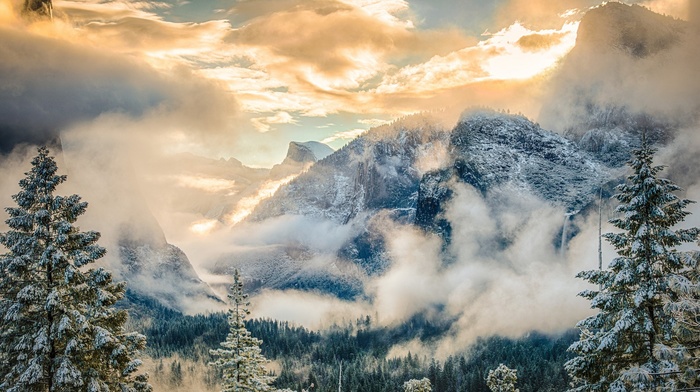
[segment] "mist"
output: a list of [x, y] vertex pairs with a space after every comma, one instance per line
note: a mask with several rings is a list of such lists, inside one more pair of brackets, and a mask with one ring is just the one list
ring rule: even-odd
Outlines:
[[[453, 240], [447, 250], [436, 235], [385, 218], [375, 221], [387, 242], [388, 269], [379, 275], [368, 275], [357, 268], [343, 268], [335, 255], [340, 245], [358, 233], [352, 224], [346, 226], [297, 217], [282, 217], [242, 227], [227, 229], [227, 257], [214, 259], [206, 268], [221, 272], [223, 266], [240, 268], [243, 274], [274, 284], [271, 277], [278, 276], [280, 269], [289, 271], [285, 276], [335, 276], [339, 279], [354, 279], [361, 283], [362, 294], [352, 301], [316, 292], [264, 289], [252, 298], [253, 316], [285, 320], [314, 329], [350, 324], [366, 315], [372, 317], [376, 326], [394, 327], [419, 314], [432, 321], [448, 322], [451, 326], [446, 336], [425, 346], [418, 341], [395, 347], [390, 355], [404, 355], [410, 352], [441, 358], [462, 352], [479, 337], [498, 335], [517, 338], [533, 331], [556, 333], [573, 328], [576, 322], [591, 313], [588, 303], [576, 295], [587, 286], [574, 276], [581, 270], [597, 268], [598, 213], [575, 214], [569, 223], [578, 232], [563, 250], [558, 247], [567, 211], [525, 193], [506, 188], [494, 189], [485, 197], [469, 185], [453, 182], [454, 197], [448, 206], [446, 215], [453, 228]], [[299, 261], [284, 258], [285, 249], [300, 246], [309, 254]], [[610, 261], [614, 252], [605, 244], [604, 259]], [[612, 227], [606, 225], [602, 230], [610, 231]], [[275, 272], [266, 270], [275, 264]]]
[[[159, 167], [153, 163], [162, 157], [185, 146], [204, 152], [210, 144], [224, 149], [238, 138], [239, 133], [232, 131], [239, 121], [236, 98], [216, 84], [182, 67], [176, 67], [164, 73], [142, 59], [80, 41], [80, 30], [61, 18], [52, 21], [19, 17], [17, 3], [3, 0], [0, 6], [0, 16], [5, 23], [0, 28], [0, 137], [0, 163], [3, 175], [0, 181], [0, 199], [6, 207], [14, 204], [10, 197], [19, 190], [18, 181], [30, 167], [30, 160], [36, 153], [35, 145], [49, 145], [58, 163], [59, 173], [68, 175], [68, 181], [57, 190], [58, 194], [79, 194], [90, 206], [78, 223], [83, 230], [97, 230], [103, 235], [99, 243], [108, 249], [107, 256], [98, 262], [113, 271], [117, 279], [130, 281], [130, 289], [161, 299], [168, 306], [191, 312], [222, 309], [222, 303], [205, 283], [198, 279], [185, 255], [169, 244], [149, 204], [149, 188], [142, 187], [144, 173], [151, 173]], [[176, 273], [187, 277], [183, 279], [167, 273], [159, 265], [178, 264]]]
[[[564, 132], [590, 122], [592, 116], [601, 115], [612, 108], [623, 109], [631, 116], [642, 114], [648, 115], [675, 128], [691, 126], [698, 121], [700, 90], [700, 83], [696, 75], [700, 62], [700, 55], [696, 49], [700, 44], [700, 31], [697, 27], [697, 20], [689, 22], [655, 14], [639, 6], [618, 5], [617, 8], [627, 8], [625, 15], [630, 15], [629, 20], [618, 17], [614, 13], [602, 14], [599, 9], [594, 9], [583, 18], [579, 30], [576, 47], [563, 61], [544, 94], [544, 102], [537, 120], [547, 129]], [[619, 24], [626, 26], [637, 34], [627, 33], [618, 28]], [[694, 1], [688, 1], [686, 7], [699, 7]], [[633, 29], [639, 25], [647, 26], [645, 31]]]

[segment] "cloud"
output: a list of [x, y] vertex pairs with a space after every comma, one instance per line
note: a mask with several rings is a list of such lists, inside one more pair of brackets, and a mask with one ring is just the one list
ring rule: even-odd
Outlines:
[[3, 132], [2, 150], [6, 151], [19, 141], [39, 142], [55, 136], [60, 129], [78, 121], [90, 119], [108, 111], [127, 113], [134, 116], [139, 116], [149, 109], [162, 104], [171, 93], [170, 89], [158, 75], [134, 63], [91, 50], [87, 50], [56, 40], [35, 36], [22, 31], [2, 28], [0, 32], [0, 56], [4, 59], [0, 64], [0, 128]]
[[329, 327], [335, 323], [339, 325], [344, 325], [348, 322], [352, 322], [370, 313], [372, 308], [366, 303], [345, 301], [332, 296], [293, 290], [280, 291], [272, 290], [266, 290], [254, 297], [251, 310], [256, 318], [270, 318], [280, 320], [286, 320], [305, 327], [316, 330]]
[[[0, 113], [0, 129], [3, 133], [0, 150], [6, 152], [20, 142], [41, 143], [58, 138], [60, 131], [82, 122], [89, 121], [107, 113], [115, 113], [138, 119], [164, 120], [162, 125], [149, 128], [140, 127], [141, 131], [151, 136], [171, 134], [182, 134], [188, 143], [201, 143], [213, 139], [221, 142], [235, 139], [236, 134], [228, 131], [236, 121], [237, 105], [234, 97], [224, 91], [215, 83], [199, 77], [186, 68], [176, 67], [165, 73], [136, 58], [75, 42], [70, 34], [54, 30], [54, 24], [36, 33], [32, 30], [36, 24], [25, 25], [19, 22], [15, 25], [0, 28]], [[114, 133], [126, 133], [126, 129], [115, 129]]]
[[353, 129], [351, 130], [338, 132], [322, 140], [321, 139], [321, 143], [328, 144], [338, 140], [351, 140], [356, 138], [368, 131], [365, 129]]
[[[585, 301], [575, 295], [586, 285], [573, 277], [577, 271], [595, 267], [597, 226], [592, 223], [598, 217], [576, 217], [577, 223], [583, 229], [569, 244], [565, 254], [555, 247], [553, 240], [562, 229], [565, 213], [519, 190], [508, 189], [496, 190], [484, 198], [473, 188], [460, 184], [452, 184], [456, 193], [448, 208], [446, 216], [453, 226], [451, 247], [446, 255], [437, 238], [410, 228], [388, 228], [388, 250], [393, 263], [386, 274], [372, 281], [373, 306], [382, 324], [389, 325], [406, 320], [417, 313], [445, 320], [455, 320], [448, 334], [428, 347], [416, 341], [410, 343], [414, 350], [422, 345], [420, 352], [439, 357], [446, 357], [466, 348], [478, 337], [497, 335], [516, 337], [531, 331], [556, 332], [568, 329], [590, 312]], [[404, 352], [406, 348], [396, 347], [394, 354]], [[612, 252], [606, 247], [606, 255]]]
[[372, 127], [376, 127], [390, 123], [389, 121], [381, 119], [362, 119], [358, 120], [358, 123]]
[[575, 21], [580, 17], [580, 13], [568, 12], [576, 9], [581, 10], [585, 10], [602, 3], [598, 0], [565, 0], [553, 2], [548, 0], [507, 0], [501, 4], [496, 11], [495, 16], [496, 25], [502, 28], [511, 24], [515, 21], [518, 21], [529, 28], [536, 30], [551, 29], [561, 26], [562, 20]]
[[[550, 84], [538, 120], [546, 128], [562, 131], [590, 120], [591, 108], [606, 109], [624, 107], [630, 114], [645, 113], [670, 124], [688, 125], [697, 119], [700, 84], [695, 76], [700, 60], [696, 47], [700, 42], [700, 34], [684, 22], [662, 17], [637, 6], [615, 5], [618, 12], [610, 9], [614, 3], [607, 6], [608, 13], [603, 8], [590, 13], [582, 22], [577, 46], [565, 60]], [[642, 25], [647, 26], [634, 36], [626, 36], [624, 32]], [[627, 29], [621, 31], [611, 26], [628, 25]]]
[[271, 116], [266, 117], [262, 118], [254, 118], [251, 120], [255, 128], [260, 132], [270, 132], [272, 124], [297, 124], [297, 122], [292, 115], [284, 111], [280, 111]]
[[[577, 23], [565, 24], [558, 30], [545, 30], [537, 32], [528, 29], [518, 23], [516, 23], [494, 34], [474, 47], [468, 47], [444, 56], [435, 56], [425, 63], [407, 66], [395, 73], [387, 76], [376, 89], [377, 94], [433, 94], [438, 91], [488, 80], [528, 79], [551, 67], [573, 47], [575, 40]], [[534, 41], [533, 36], [542, 37], [559, 36], [558, 43], [550, 39], [550, 45], [540, 45], [539, 49], [528, 43]], [[524, 38], [526, 45], [522, 44]]]
[[239, 200], [231, 213], [224, 217], [224, 221], [228, 224], [235, 225], [242, 221], [251, 214], [258, 205], [263, 201], [273, 196], [280, 187], [287, 184], [297, 177], [298, 173], [284, 177], [278, 180], [268, 180], [261, 184], [259, 186], [252, 195], [245, 196]]
[[239, 20], [240, 26], [234, 26], [226, 42], [249, 54], [254, 68], [268, 75], [271, 80], [282, 81], [286, 91], [279, 91], [279, 86], [257, 91], [241, 97], [243, 104], [262, 112], [277, 110], [298, 110], [307, 115], [316, 116], [348, 110], [359, 113], [376, 110], [375, 102], [362, 93], [375, 83], [375, 79], [394, 67], [396, 62], [421, 61], [435, 54], [445, 54], [476, 42], [457, 29], [421, 30], [412, 28], [405, 1], [382, 2], [366, 1], [273, 1], [263, 4], [247, 1], [238, 3], [230, 12]]
[[689, 20], [690, 16], [691, 6], [696, 6], [697, 1], [693, 0], [648, 0], [639, 2], [639, 4], [657, 13], [664, 15], [668, 15], [685, 20]]
[[534, 51], [545, 50], [551, 48], [552, 46], [560, 44], [565, 35], [564, 33], [556, 33], [542, 34], [534, 33], [536, 34], [524, 35], [518, 39], [517, 44], [521, 47], [527, 51]]
[[391, 268], [382, 276], [372, 282], [370, 290], [374, 297], [374, 305], [379, 317], [379, 322], [385, 325], [404, 321], [413, 315], [428, 311], [430, 307], [443, 303], [449, 289], [443, 282], [442, 276], [439, 272], [441, 265], [439, 254], [441, 244], [438, 238], [425, 237], [415, 229], [400, 229], [393, 232], [388, 244], [388, 249], [390, 256], [394, 261]]

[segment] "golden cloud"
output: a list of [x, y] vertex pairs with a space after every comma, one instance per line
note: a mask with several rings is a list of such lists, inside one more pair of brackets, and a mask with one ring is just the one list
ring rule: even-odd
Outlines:
[[[300, 85], [308, 84], [324, 90], [360, 89], [366, 81], [390, 69], [389, 58], [400, 58], [426, 54], [429, 49], [438, 53], [446, 53], [475, 42], [455, 30], [421, 32], [412, 29], [408, 21], [401, 22], [390, 13], [402, 9], [403, 2], [381, 2], [301, 1], [297, 2], [276, 1], [266, 6], [267, 14], [255, 13], [256, 17], [243, 26], [231, 32], [229, 42], [257, 49], [258, 60], [266, 69], [293, 84]], [[244, 2], [235, 11], [249, 11], [250, 2]]]
[[515, 21], [518, 21], [529, 28], [537, 30], [557, 28], [562, 22], [562, 16], [568, 15], [572, 20], [576, 20], [580, 16], [576, 13], [568, 13], [566, 12], [575, 9], [585, 10], [593, 6], [600, 4], [601, 0], [562, 0], [558, 1], [544, 0], [508, 0], [497, 10], [496, 19], [498, 26], [502, 28], [511, 24]]
[[523, 36], [516, 42], [520, 47], [527, 51], [536, 51], [545, 50], [550, 48], [555, 45], [559, 44], [566, 35], [563, 33], [552, 33], [550, 34], [532, 34]]
[[697, 0], [646, 0], [639, 4], [657, 13], [687, 20], [690, 19], [691, 6], [699, 7]]

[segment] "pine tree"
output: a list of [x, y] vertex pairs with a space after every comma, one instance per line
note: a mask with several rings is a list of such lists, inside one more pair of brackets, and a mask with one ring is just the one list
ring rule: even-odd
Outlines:
[[260, 345], [262, 341], [252, 336], [245, 326], [245, 319], [249, 314], [247, 299], [248, 295], [244, 293], [243, 286], [238, 270], [234, 270], [234, 281], [228, 296], [233, 306], [229, 311], [228, 323], [230, 328], [227, 339], [220, 344], [223, 348], [211, 351], [212, 355], [219, 357], [212, 365], [222, 369], [222, 392], [257, 392], [272, 391], [270, 385], [274, 379], [269, 375], [264, 366], [268, 361], [261, 353]]
[[117, 310], [112, 306], [125, 295], [125, 283], [112, 283], [111, 273], [101, 268], [88, 268], [89, 264], [104, 256], [106, 250], [97, 244], [100, 234], [94, 231], [82, 232], [73, 225], [88, 206], [76, 195], [66, 197], [53, 195], [57, 187], [66, 180], [66, 176], [56, 174], [57, 166], [46, 147], [41, 147], [32, 162], [32, 168], [19, 183], [21, 191], [12, 197], [19, 207], [5, 209], [10, 217], [6, 222], [10, 230], [0, 235], [0, 242], [8, 251], [0, 257], [0, 349], [3, 354], [0, 370], [0, 390], [9, 392], [100, 391], [151, 391], [145, 375], [134, 375], [141, 361], [132, 356], [146, 345], [143, 335], [125, 332], [126, 312]]
[[497, 368], [489, 371], [486, 379], [487, 385], [492, 392], [520, 392], [515, 386], [517, 382], [517, 370], [508, 368], [505, 364], [500, 364]]
[[676, 250], [678, 245], [696, 241], [699, 229], [673, 229], [689, 214], [685, 209], [691, 201], [678, 198], [674, 193], [680, 188], [668, 180], [657, 177], [664, 167], [653, 165], [654, 150], [643, 140], [642, 148], [633, 151], [633, 158], [629, 163], [633, 171], [626, 184], [618, 185], [616, 198], [620, 203], [616, 210], [621, 217], [610, 221], [621, 233], [606, 233], [605, 237], [615, 248], [619, 257], [614, 258], [607, 269], [580, 272], [578, 276], [599, 287], [599, 290], [587, 290], [579, 294], [591, 301], [591, 306], [600, 312], [579, 322], [580, 340], [571, 345], [569, 350], [578, 355], [566, 363], [565, 367], [574, 380], [571, 391], [601, 391], [674, 390], [671, 374], [680, 371], [678, 357], [671, 348], [679, 349], [675, 335], [676, 321], [663, 303], [668, 300], [671, 279], [688, 269], [687, 254]]
[[432, 386], [430, 381], [427, 377], [420, 380], [412, 379], [408, 381], [403, 384], [404, 392], [432, 392]]
[[680, 366], [678, 373], [671, 373], [667, 375], [667, 386], [679, 389], [688, 389], [700, 387], [700, 265], [700, 252], [686, 252], [686, 261], [687, 267], [680, 273], [672, 276], [670, 283], [670, 290], [666, 298], [665, 308], [676, 321], [674, 332], [675, 343], [669, 347], [665, 347], [666, 351], [679, 357]]

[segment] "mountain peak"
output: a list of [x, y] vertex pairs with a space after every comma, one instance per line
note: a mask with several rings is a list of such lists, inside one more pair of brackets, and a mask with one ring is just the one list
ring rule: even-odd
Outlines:
[[333, 153], [333, 149], [325, 144], [313, 141], [301, 142], [296, 142], [293, 141], [289, 143], [287, 155], [285, 159], [285, 163], [291, 163], [288, 161], [292, 161], [300, 163], [313, 163], [318, 161]]
[[679, 40], [686, 27], [686, 22], [652, 12], [648, 9], [638, 5], [628, 5], [616, 2], [609, 2], [588, 12], [583, 18], [579, 27], [577, 41], [577, 48], [605, 52], [612, 48], [638, 58], [644, 58], [669, 48]]

